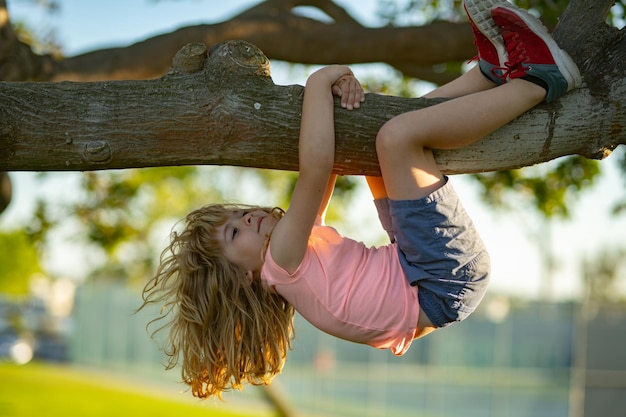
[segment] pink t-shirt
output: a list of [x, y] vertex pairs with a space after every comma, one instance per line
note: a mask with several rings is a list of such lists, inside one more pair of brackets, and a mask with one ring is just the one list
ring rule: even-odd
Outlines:
[[294, 273], [290, 274], [275, 263], [268, 248], [261, 276], [267, 286], [273, 288], [289, 302], [308, 321], [321, 330], [334, 336], [354, 342], [366, 344], [382, 349], [391, 349], [394, 355], [402, 355], [407, 351], [414, 337], [419, 313], [417, 287], [411, 287], [402, 272], [395, 243], [377, 248], [366, 247], [363, 243], [342, 236], [332, 227], [322, 225], [319, 215], [310, 237], [307, 251], [300, 265]]

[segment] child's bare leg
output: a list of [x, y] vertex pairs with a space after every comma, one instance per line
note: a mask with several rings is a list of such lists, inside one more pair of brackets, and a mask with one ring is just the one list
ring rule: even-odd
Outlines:
[[504, 85], [464, 96], [429, 107], [397, 116], [386, 123], [380, 130], [376, 140], [377, 151], [382, 174], [389, 198], [397, 200], [418, 199], [429, 194], [443, 184], [443, 177], [434, 159], [431, 149], [453, 149], [469, 145], [501, 127], [541, 102], [545, 98], [546, 90], [535, 84], [518, 79]]
[[496, 87], [497, 85], [482, 74], [478, 65], [476, 65], [468, 71], [449, 83], [439, 87], [423, 96], [425, 98], [455, 98], [490, 89]]
[[[456, 79], [446, 84], [435, 89], [424, 96], [426, 98], [447, 98], [451, 99], [483, 91], [489, 90], [497, 86], [496, 84], [484, 76], [477, 65]], [[388, 197], [382, 177], [366, 177], [369, 189], [374, 199], [379, 199]]]
[[388, 197], [385, 185], [382, 177], [366, 176], [365, 178], [373, 198], [376, 200], [383, 199]]

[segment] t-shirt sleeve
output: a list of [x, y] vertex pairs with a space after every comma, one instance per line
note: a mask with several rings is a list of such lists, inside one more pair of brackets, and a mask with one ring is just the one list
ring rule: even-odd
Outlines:
[[[288, 272], [274, 261], [270, 247], [272, 246], [268, 244], [268, 248], [265, 255], [265, 261], [260, 275], [267, 285], [272, 286], [279, 284], [284, 284], [293, 282], [298, 276], [300, 271], [309, 262], [310, 254], [308, 250], [306, 251], [300, 264], [292, 274]], [[324, 225], [322, 217], [318, 214], [315, 220], [314, 226]]]

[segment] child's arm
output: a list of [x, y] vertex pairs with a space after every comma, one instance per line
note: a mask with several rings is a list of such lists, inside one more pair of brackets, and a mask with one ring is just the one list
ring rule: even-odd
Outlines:
[[326, 187], [325, 193], [319, 208], [318, 213], [322, 220], [325, 219], [326, 213], [332, 196], [334, 191], [337, 175], [335, 174], [331, 174]]
[[349, 109], [358, 108], [365, 97], [362, 88], [348, 67], [334, 65], [320, 69], [310, 76], [305, 87], [299, 143], [299, 175], [288, 210], [274, 230], [270, 242], [272, 254], [274, 261], [289, 272], [293, 272], [299, 265], [306, 250], [310, 233], [317, 215], [323, 212], [330, 196], [329, 188], [334, 164], [335, 133], [334, 128], [334, 109], [333, 94], [341, 97], [342, 107]]

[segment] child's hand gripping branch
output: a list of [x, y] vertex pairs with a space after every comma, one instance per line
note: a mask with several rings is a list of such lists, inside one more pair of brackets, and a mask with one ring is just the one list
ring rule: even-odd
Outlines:
[[364, 102], [365, 98], [364, 91], [360, 83], [350, 71], [350, 74], [344, 75], [337, 80], [332, 86], [332, 91], [334, 95], [341, 98], [340, 102], [342, 107], [351, 110], [360, 108], [361, 103]]

